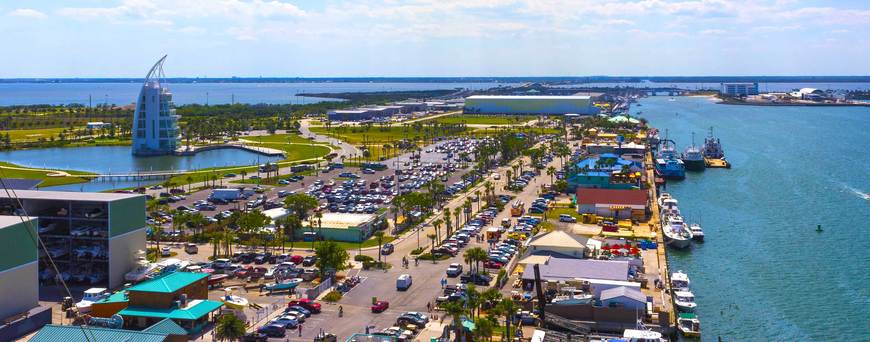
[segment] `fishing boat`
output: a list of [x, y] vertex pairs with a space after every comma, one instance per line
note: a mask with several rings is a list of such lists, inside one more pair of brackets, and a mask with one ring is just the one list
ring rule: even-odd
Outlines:
[[148, 275], [152, 273], [157, 267], [157, 265], [148, 261], [145, 256], [145, 252], [141, 250], [137, 253], [141, 255], [137, 259], [137, 266], [131, 271], [125, 274], [124, 278], [126, 281], [136, 283], [146, 279]]
[[675, 143], [667, 138], [661, 140], [661, 147], [659, 148], [658, 155], [656, 159], [655, 169], [658, 174], [665, 178], [674, 179], [681, 179], [685, 178], [685, 166], [683, 161], [678, 156], [676, 152]]
[[696, 314], [692, 313], [679, 313], [677, 321], [677, 328], [685, 337], [699, 338], [701, 333], [700, 326], [700, 322]]
[[671, 286], [673, 290], [681, 291], [684, 290], [689, 290], [690, 284], [690, 280], [687, 274], [681, 271], [678, 271], [671, 274]]
[[231, 287], [224, 288], [225, 294], [220, 300], [228, 307], [234, 309], [242, 309], [246, 308], [249, 304], [248, 300], [245, 298], [234, 294], [237, 288]]
[[694, 223], [690, 225], [689, 230], [691, 231], [693, 240], [699, 242], [703, 242], [704, 240], [704, 233], [699, 223]]
[[673, 293], [674, 297], [674, 302], [679, 311], [684, 312], [694, 312], [697, 306], [695, 302], [693, 292], [686, 290], [676, 291]]
[[90, 288], [84, 292], [83, 298], [74, 305], [80, 314], [87, 313], [91, 311], [91, 305], [95, 302], [99, 301], [109, 296], [109, 293], [106, 288]]
[[663, 233], [665, 237], [665, 241], [668, 246], [679, 249], [684, 249], [690, 246], [690, 243], [692, 239], [692, 233], [687, 228], [681, 216], [675, 215], [670, 215], [663, 218], [662, 227]]
[[704, 156], [701, 149], [694, 144], [694, 133], [692, 133], [692, 144], [688, 147], [687, 147], [682, 156], [682, 160], [685, 166], [686, 170], [693, 171], [704, 171], [706, 167]]
[[293, 289], [305, 280], [301, 278], [293, 278], [288, 280], [281, 282], [266, 284], [263, 288], [269, 291], [278, 291], [289, 290]]
[[730, 168], [730, 163], [727, 161], [719, 139], [713, 136], [713, 128], [711, 127], [709, 132], [709, 136], [705, 138], [705, 142], [702, 151], [706, 167], [715, 168]]

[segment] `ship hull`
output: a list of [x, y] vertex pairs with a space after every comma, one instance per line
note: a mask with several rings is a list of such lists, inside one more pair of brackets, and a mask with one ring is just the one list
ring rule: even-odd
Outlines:
[[683, 159], [683, 162], [687, 171], [704, 171], [706, 167], [705, 162], [703, 159], [697, 160], [691, 160]]

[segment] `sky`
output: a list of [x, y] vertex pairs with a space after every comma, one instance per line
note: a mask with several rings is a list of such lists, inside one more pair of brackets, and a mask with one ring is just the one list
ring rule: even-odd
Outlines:
[[0, 78], [39, 77], [142, 77], [156, 60], [168, 53], [164, 69], [168, 77], [380, 77], [425, 76], [624, 76], [793, 75], [870, 75], [870, 1], [757, 0], [753, 1], [697, 0], [407, 0], [317, 0], [295, 1], [251, 0], [120, 0], [22, 1], [0, 0], [0, 63]]

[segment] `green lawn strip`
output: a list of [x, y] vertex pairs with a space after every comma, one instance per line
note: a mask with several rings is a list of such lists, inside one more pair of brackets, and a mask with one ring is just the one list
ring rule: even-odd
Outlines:
[[575, 218], [579, 221], [583, 218], [576, 210], [577, 209], [573, 209], [566, 207], [555, 207], [550, 209], [548, 214], [548, 218], [552, 218], [558, 220], [559, 215], [566, 214], [571, 216]]
[[314, 141], [313, 139], [304, 138], [296, 134], [271, 134], [273, 135], [259, 136], [246, 136], [241, 139], [262, 143], [285, 143], [308, 144], [314, 144], [325, 145], [328, 143]]
[[58, 134], [64, 130], [64, 128], [43, 128], [41, 129], [21, 129], [1, 131], [5, 134], [8, 133], [12, 142], [32, 141], [36, 141], [42, 138], [48, 140], [51, 136], [56, 138]]
[[[360, 243], [351, 242], [333, 241], [340, 247], [346, 250], [352, 250], [360, 248]], [[362, 242], [361, 247], [362, 248], [374, 247], [378, 246], [377, 239], [374, 237], [372, 237]], [[303, 247], [307, 248], [311, 246], [310, 242], [295, 241], [295, 248]], [[389, 236], [384, 236], [382, 240], [382, 244], [390, 243], [395, 240], [395, 237]]]
[[458, 115], [445, 116], [434, 119], [437, 122], [447, 124], [458, 124], [462, 123], [467, 124], [481, 124], [502, 125], [521, 124], [535, 119], [535, 116], [519, 115], [475, 115], [462, 114]]
[[363, 143], [387, 143], [394, 144], [398, 141], [404, 139], [423, 139], [425, 136], [425, 130], [416, 131], [413, 127], [393, 126], [386, 127], [374, 126], [367, 129], [364, 127], [335, 127], [329, 130], [324, 127], [312, 127], [311, 132], [319, 134], [334, 137], [355, 145]]
[[[16, 169], [2, 168], [2, 177], [7, 178], [38, 179], [42, 180], [38, 187], [42, 187], [80, 183], [88, 182], [89, 178], [75, 177], [50, 177], [46, 174], [50, 173], [50, 172], [33, 169], [22, 170]], [[79, 171], [58, 170], [74, 175], [88, 175], [93, 173]], [[0, 162], [0, 166], [22, 168], [21, 166], [5, 162]]]

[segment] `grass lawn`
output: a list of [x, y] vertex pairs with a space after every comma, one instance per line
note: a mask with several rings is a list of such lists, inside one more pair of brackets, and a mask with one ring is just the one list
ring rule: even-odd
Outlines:
[[[345, 242], [335, 241], [340, 247], [346, 250], [354, 250], [360, 248], [360, 244], [352, 242]], [[362, 248], [373, 247], [379, 246], [378, 245], [376, 237], [372, 237], [362, 243]], [[385, 244], [394, 241], [396, 237], [388, 236], [384, 236], [381, 243]], [[308, 245], [310, 248], [310, 242], [296, 242], [297, 244]]]
[[[389, 143], [393, 144], [402, 139], [423, 139], [425, 136], [425, 130], [416, 131], [412, 127], [394, 126], [384, 127], [374, 126], [368, 129], [361, 127], [335, 127], [329, 130], [324, 127], [311, 127], [312, 132], [324, 135], [332, 136], [352, 144], [357, 145], [364, 142], [373, 143]], [[444, 136], [439, 131], [438, 136]]]
[[317, 142], [313, 140], [306, 138], [300, 136], [296, 134], [272, 134], [274, 135], [258, 136], [246, 136], [241, 139], [263, 143], [292, 143], [303, 144], [307, 143], [316, 144], [327, 144], [322, 142]]
[[558, 220], [559, 215], [564, 214], [570, 215], [578, 220], [580, 223], [583, 217], [578, 213], [576, 209], [565, 207], [555, 207], [550, 210], [548, 214], [548, 218], [552, 218]]
[[42, 129], [24, 129], [3, 131], [3, 133], [9, 133], [11, 142], [36, 141], [42, 138], [48, 140], [50, 136], [56, 138], [58, 134], [64, 130], [64, 128], [44, 128]]
[[441, 117], [434, 119], [436, 122], [448, 124], [458, 124], [462, 123], [469, 124], [485, 124], [498, 125], [521, 124], [532, 120], [536, 118], [535, 116], [519, 115], [478, 115], [460, 114], [458, 115], [454, 115]]
[[[5, 178], [39, 179], [43, 181], [39, 185], [39, 187], [43, 187], [61, 185], [89, 182], [88, 178], [74, 177], [50, 177], [46, 175], [50, 172], [35, 170], [28, 170], [10, 169], [6, 167], [21, 167], [10, 163], [0, 162], [0, 170], [2, 170], [1, 176]], [[90, 173], [78, 171], [65, 171], [73, 175], [85, 175]]]

